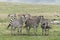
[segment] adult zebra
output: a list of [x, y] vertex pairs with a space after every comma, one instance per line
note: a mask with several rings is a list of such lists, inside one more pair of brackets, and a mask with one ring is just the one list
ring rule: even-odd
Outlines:
[[25, 25], [28, 35], [31, 28], [34, 28], [34, 32], [36, 35], [37, 30], [37, 26], [38, 28], [40, 21], [41, 23], [42, 16], [32, 16], [26, 20]]
[[22, 34], [22, 28], [23, 24], [25, 20], [25, 19], [24, 15], [19, 15], [19, 18], [16, 17], [16, 14], [9, 14], [8, 17], [10, 20], [10, 22], [7, 28], [9, 28], [11, 25], [11, 34], [14, 34], [15, 33], [15, 29], [18, 28], [18, 33], [20, 33], [21, 32]]
[[51, 28], [50, 24], [50, 20], [49, 19], [45, 19], [42, 15], [41, 25], [42, 31], [42, 35], [48, 35], [49, 33], [49, 29]]

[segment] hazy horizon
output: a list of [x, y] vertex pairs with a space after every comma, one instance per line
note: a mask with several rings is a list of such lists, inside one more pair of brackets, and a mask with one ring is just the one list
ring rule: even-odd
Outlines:
[[56, 5], [60, 4], [60, 0], [0, 0], [0, 2], [11, 2], [22, 3], [33, 4], [58, 4]]

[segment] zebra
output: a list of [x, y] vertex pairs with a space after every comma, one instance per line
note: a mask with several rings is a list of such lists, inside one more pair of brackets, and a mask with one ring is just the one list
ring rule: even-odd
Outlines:
[[21, 32], [22, 34], [22, 28], [24, 21], [24, 16], [19, 15], [21, 16], [18, 18], [17, 19], [16, 14], [9, 14], [8, 16], [10, 20], [10, 23], [7, 28], [9, 28], [11, 25], [11, 34], [14, 34], [16, 28], [18, 28], [18, 33], [20, 33]]
[[37, 27], [38, 27], [41, 20], [41, 17], [43, 16], [32, 16], [26, 20], [25, 25], [28, 35], [31, 28], [34, 28], [34, 33], [35, 35], [37, 31]]
[[[49, 29], [51, 28], [50, 24], [50, 20], [48, 19], [44, 19], [46, 18], [42, 17], [41, 25], [42, 31], [42, 35], [48, 35], [49, 33]], [[47, 34], [47, 32], [48, 32], [48, 33]]]

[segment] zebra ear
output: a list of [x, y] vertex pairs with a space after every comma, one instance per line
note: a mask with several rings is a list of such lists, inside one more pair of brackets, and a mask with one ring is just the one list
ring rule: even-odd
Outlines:
[[9, 20], [10, 18], [10, 13], [8, 16]]
[[10, 17], [10, 14], [7, 16]]
[[16, 14], [14, 14], [14, 17], [16, 17]]

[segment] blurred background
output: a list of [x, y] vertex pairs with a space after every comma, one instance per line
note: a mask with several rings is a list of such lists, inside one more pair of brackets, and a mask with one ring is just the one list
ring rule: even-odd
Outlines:
[[56, 5], [60, 4], [60, 0], [0, 0], [0, 2], [11, 2], [22, 3], [33, 4], [58, 4]]

